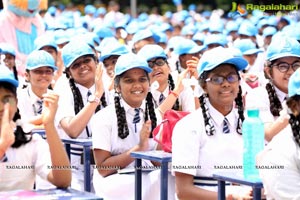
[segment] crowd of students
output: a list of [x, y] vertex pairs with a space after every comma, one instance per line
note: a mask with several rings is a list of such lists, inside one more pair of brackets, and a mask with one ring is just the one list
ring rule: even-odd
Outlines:
[[[84, 16], [78, 18], [78, 12], [71, 10], [60, 11], [52, 6], [43, 18], [46, 25], [45, 33], [37, 38], [34, 45], [36, 49], [27, 56], [26, 67], [24, 76], [18, 74], [17, 67], [18, 61], [12, 44], [4, 43], [0, 44], [1, 53], [0, 82], [0, 191], [24, 189], [59, 187], [70, 187], [83, 191], [83, 167], [81, 160], [83, 149], [77, 145], [71, 145], [71, 158], [70, 162], [60, 140], [66, 138], [91, 138], [93, 143], [94, 169], [91, 175], [92, 191], [105, 199], [134, 199], [134, 173], [121, 173], [122, 169], [134, 170], [134, 160], [129, 153], [133, 151], [161, 150], [161, 146], [153, 140], [152, 131], [162, 121], [165, 111], [172, 109], [191, 113], [178, 122], [173, 133], [172, 166], [202, 166], [198, 168], [171, 168], [169, 178], [169, 199], [217, 199], [217, 183], [212, 177], [216, 166], [242, 166], [243, 144], [241, 127], [246, 116], [246, 107], [255, 106], [260, 110], [260, 116], [264, 123], [266, 145], [264, 151], [259, 154], [257, 161], [260, 165], [282, 165], [284, 169], [272, 170], [259, 170], [265, 188], [264, 195], [271, 199], [291, 199], [300, 197], [299, 182], [300, 177], [299, 160], [300, 68], [300, 36], [290, 31], [300, 31], [300, 22], [288, 15], [277, 16], [267, 15], [260, 11], [247, 15], [233, 18], [220, 16], [219, 12], [208, 12], [198, 13], [193, 10], [179, 10], [171, 15], [163, 15], [143, 13], [135, 20], [120, 12], [117, 2], [111, 1], [107, 13], [105, 8], [97, 9], [90, 5], [86, 7]], [[143, 199], [157, 199], [159, 173], [155, 171], [143, 173]], [[229, 188], [226, 195], [226, 199], [250, 198], [252, 191], [236, 186], [225, 186]], [[46, 140], [30, 132], [36, 128], [45, 129]], [[143, 165], [151, 167], [158, 163], [143, 160]], [[72, 22], [66, 20], [66, 16], [71, 16]]]

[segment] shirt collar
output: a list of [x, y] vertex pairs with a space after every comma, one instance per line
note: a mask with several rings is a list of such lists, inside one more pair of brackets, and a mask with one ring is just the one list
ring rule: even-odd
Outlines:
[[[121, 98], [120, 102], [123, 107], [125, 111], [125, 113], [132, 112], [134, 111], [134, 108], [129, 105]], [[140, 107], [141, 111], [143, 112], [145, 111], [145, 107], [146, 103], [144, 99]]]
[[285, 101], [284, 100], [287, 96], [287, 94], [278, 89], [275, 85], [274, 87], [275, 91], [280, 101], [281, 102]]
[[209, 101], [207, 103], [211, 118], [214, 120], [215, 124], [219, 125], [217, 126], [222, 126], [224, 118], [226, 117], [228, 121], [228, 123], [232, 126], [234, 126], [233, 122], [235, 122], [235, 120], [236, 116], [234, 106], [233, 108], [230, 112], [230, 113], [225, 116], [217, 110], [211, 105]]

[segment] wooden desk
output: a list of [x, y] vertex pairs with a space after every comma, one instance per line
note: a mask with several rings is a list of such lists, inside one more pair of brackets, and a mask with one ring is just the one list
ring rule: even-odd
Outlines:
[[146, 151], [144, 152], [132, 152], [131, 155], [135, 160], [135, 200], [141, 200], [142, 198], [142, 169], [141, 164], [143, 159], [147, 160], [154, 161], [161, 163], [161, 172], [160, 199], [163, 200], [167, 200], [168, 198], [168, 163], [171, 162], [172, 158], [172, 154], [161, 151]]
[[226, 199], [225, 196], [225, 181], [229, 182], [236, 183], [243, 185], [251, 186], [253, 189], [253, 200], [261, 200], [261, 190], [263, 187], [263, 185], [260, 179], [250, 180], [251, 179], [246, 179], [244, 178], [242, 173], [239, 173], [219, 172], [215, 174], [213, 174], [213, 178], [217, 179], [218, 181], [218, 200], [222, 200]]

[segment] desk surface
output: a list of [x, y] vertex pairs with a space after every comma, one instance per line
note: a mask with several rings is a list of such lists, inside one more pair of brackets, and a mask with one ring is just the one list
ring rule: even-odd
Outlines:
[[263, 188], [263, 185], [261, 179], [258, 178], [254, 179], [248, 179], [244, 178], [244, 177], [242, 172], [232, 173], [234, 172], [229, 172], [223, 171], [225, 172], [220, 172], [213, 174], [213, 178], [217, 179], [218, 180], [229, 181], [227, 182], [237, 183], [250, 186], [252, 187]]
[[171, 162], [172, 158], [172, 154], [170, 153], [165, 152], [160, 150], [155, 150], [153, 151], [147, 151], [135, 152], [131, 152], [131, 156], [134, 158], [139, 159], [145, 159], [160, 162]]
[[0, 199], [7, 199], [5, 200], [14, 199], [23, 199], [44, 200], [54, 200], [52, 199], [65, 200], [79, 199], [86, 200], [84, 199], [94, 200], [103, 200], [103, 198], [101, 198], [92, 193], [91, 193], [80, 191], [75, 190], [70, 188], [71, 189], [59, 189], [39, 190], [21, 190], [5, 192], [0, 192]]
[[62, 139], [62, 143], [63, 142], [66, 144], [75, 144], [83, 146], [92, 146], [92, 138], [78, 138], [76, 139]]

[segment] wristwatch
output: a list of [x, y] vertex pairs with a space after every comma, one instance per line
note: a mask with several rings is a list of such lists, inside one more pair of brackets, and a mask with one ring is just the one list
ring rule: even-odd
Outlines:
[[100, 98], [94, 95], [90, 95], [88, 98], [88, 102], [93, 103], [94, 102], [98, 104], [100, 103]]

